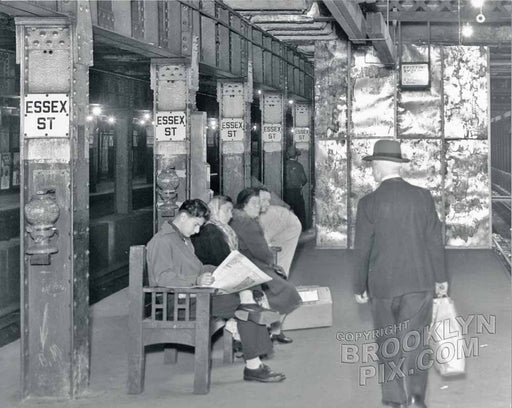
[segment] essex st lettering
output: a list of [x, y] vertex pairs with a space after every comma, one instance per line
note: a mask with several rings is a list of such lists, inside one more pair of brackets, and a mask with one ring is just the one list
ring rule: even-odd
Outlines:
[[185, 116], [158, 116], [157, 119], [157, 125], [181, 125], [185, 126]]
[[43, 101], [26, 101], [26, 113], [68, 113], [67, 106], [67, 101], [56, 101], [58, 100], [50, 101], [47, 100]]

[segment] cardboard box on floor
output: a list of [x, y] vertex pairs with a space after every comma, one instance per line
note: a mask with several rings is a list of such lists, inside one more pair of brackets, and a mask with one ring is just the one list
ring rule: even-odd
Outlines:
[[283, 324], [283, 330], [289, 330], [311, 328], [332, 326], [333, 322], [333, 306], [331, 294], [328, 287], [314, 286], [298, 286], [297, 289], [303, 301], [302, 305], [292, 312], [288, 314]]

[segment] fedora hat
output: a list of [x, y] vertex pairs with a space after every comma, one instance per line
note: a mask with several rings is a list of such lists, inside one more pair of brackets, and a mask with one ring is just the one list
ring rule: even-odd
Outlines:
[[389, 161], [405, 163], [410, 161], [410, 160], [402, 156], [400, 144], [397, 140], [379, 140], [375, 143], [373, 151], [373, 155], [363, 157], [363, 160], [367, 161], [380, 160], [385, 160]]
[[286, 154], [288, 158], [292, 158], [300, 155], [301, 153], [299, 150], [298, 151], [294, 145], [292, 145], [288, 147], [286, 151]]

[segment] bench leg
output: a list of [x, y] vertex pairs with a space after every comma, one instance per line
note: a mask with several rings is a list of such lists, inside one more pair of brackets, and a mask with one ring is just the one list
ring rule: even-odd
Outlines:
[[128, 374], [128, 394], [139, 394], [142, 392], [144, 384], [145, 368], [145, 356], [144, 347], [141, 342], [139, 343], [136, 339], [132, 339], [129, 349]]
[[177, 360], [178, 351], [176, 347], [171, 345], [166, 344], [164, 347], [164, 364], [176, 364]]
[[223, 360], [224, 364], [232, 364], [234, 360], [233, 342], [233, 338], [232, 333], [224, 328], [223, 333]]
[[[211, 345], [209, 329], [205, 330], [201, 330], [200, 328], [196, 328], [195, 356], [194, 375], [194, 394], [206, 394], [209, 392], [211, 368]], [[203, 333], [197, 333], [203, 331]]]

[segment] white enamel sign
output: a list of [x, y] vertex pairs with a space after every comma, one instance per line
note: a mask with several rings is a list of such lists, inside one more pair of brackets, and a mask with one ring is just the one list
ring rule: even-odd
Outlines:
[[55, 137], [68, 138], [70, 131], [70, 115], [69, 96], [66, 94], [26, 94], [24, 102], [24, 115], [23, 119], [24, 135], [27, 138], [36, 138]]
[[244, 141], [245, 125], [244, 119], [240, 118], [225, 118], [221, 120], [220, 129], [221, 141]]
[[187, 120], [185, 111], [175, 111], [163, 112], [161, 111], [156, 113], [155, 118], [155, 135], [156, 141], [181, 141], [186, 140]]
[[282, 139], [282, 128], [281, 124], [263, 124], [262, 133], [262, 141], [265, 142], [280, 142]]
[[294, 142], [296, 143], [305, 142], [309, 142], [310, 140], [310, 129], [308, 128], [295, 128], [294, 131]]

